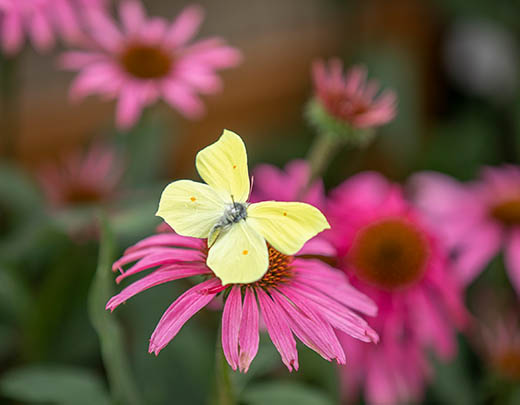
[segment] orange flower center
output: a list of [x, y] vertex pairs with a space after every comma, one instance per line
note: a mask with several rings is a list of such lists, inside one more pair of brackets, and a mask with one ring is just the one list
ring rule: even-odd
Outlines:
[[157, 46], [153, 46], [140, 44], [135, 44], [128, 47], [122, 54], [120, 58], [121, 64], [128, 73], [140, 79], [157, 79], [165, 76], [170, 72], [173, 61], [173, 57]]
[[255, 287], [260, 287], [264, 289], [268, 289], [276, 287], [279, 285], [288, 281], [292, 278], [293, 273], [292, 272], [291, 264], [293, 257], [285, 255], [281, 253], [272, 247], [268, 245], [269, 257], [269, 268], [265, 275], [259, 280], [249, 285]]
[[516, 381], [520, 381], [520, 347], [513, 347], [503, 351], [495, 360], [496, 366], [499, 372], [505, 377]]
[[416, 228], [402, 220], [396, 219], [389, 219], [366, 226], [359, 232], [355, 239], [348, 256], [348, 261], [353, 267], [358, 277], [370, 283], [385, 289], [394, 289], [406, 286], [418, 280], [422, 277], [429, 254], [427, 244], [423, 236]]
[[504, 224], [509, 226], [514, 225], [520, 225], [520, 196], [518, 196], [507, 200], [506, 200], [492, 207], [491, 212], [491, 216], [498, 220]]

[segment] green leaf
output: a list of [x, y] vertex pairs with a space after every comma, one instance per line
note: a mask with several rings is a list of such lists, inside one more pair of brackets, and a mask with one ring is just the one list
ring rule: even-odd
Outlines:
[[26, 402], [41, 402], [68, 405], [94, 404], [103, 405], [110, 403], [108, 396], [100, 378], [91, 372], [80, 368], [64, 366], [38, 365], [14, 369], [4, 374], [0, 381], [0, 389], [4, 395], [13, 399]]
[[450, 363], [443, 363], [436, 359], [432, 362], [435, 364], [435, 378], [431, 386], [434, 395], [439, 403], [466, 405], [472, 405], [478, 403], [477, 398], [477, 389], [473, 385], [471, 378], [468, 374], [469, 367], [462, 357], [463, 357], [459, 352], [459, 356]]
[[133, 378], [125, 349], [125, 342], [122, 330], [114, 314], [105, 311], [105, 304], [113, 294], [113, 287], [114, 283], [111, 268], [115, 254], [114, 237], [106, 219], [102, 217], [100, 226], [101, 230], [101, 243], [98, 262], [98, 267], [89, 294], [89, 316], [100, 340], [102, 356], [108, 377], [110, 387], [114, 400], [118, 403], [126, 405], [136, 405], [141, 403], [140, 396]]
[[32, 299], [26, 286], [20, 278], [18, 274], [4, 266], [0, 265], [0, 313], [8, 315], [11, 318], [17, 321], [21, 321], [30, 310]]
[[285, 405], [289, 404], [308, 405], [331, 405], [334, 403], [323, 391], [308, 387], [298, 383], [288, 382], [267, 382], [252, 386], [245, 391], [242, 396], [242, 400], [249, 405]]

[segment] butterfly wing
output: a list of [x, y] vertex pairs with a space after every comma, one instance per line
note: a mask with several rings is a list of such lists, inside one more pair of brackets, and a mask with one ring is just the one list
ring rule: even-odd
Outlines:
[[224, 211], [225, 207], [225, 203], [217, 192], [205, 184], [187, 180], [180, 180], [171, 183], [165, 188], [161, 196], [159, 207], [156, 215], [162, 217], [179, 235], [201, 238], [207, 238], [214, 225], [218, 222]]
[[196, 157], [196, 164], [197, 170], [202, 179], [211, 187], [219, 192], [226, 201], [231, 201], [231, 195], [236, 202], [246, 202], [248, 198], [250, 189], [250, 184], [248, 172], [246, 148], [241, 138], [236, 134], [228, 130], [224, 130], [222, 135], [218, 141], [201, 150]]
[[297, 202], [285, 202], [267, 201], [249, 205], [247, 211], [248, 215], [247, 222], [271, 244], [276, 249], [285, 254], [292, 255], [296, 253], [303, 247], [304, 243], [322, 231], [330, 228], [325, 216], [316, 208], [308, 204]]
[[232, 225], [228, 230], [221, 232], [208, 253], [207, 264], [220, 279], [223, 285], [234, 283], [250, 283], [259, 280], [267, 271], [269, 262], [267, 245], [264, 238], [245, 221], [241, 221]]

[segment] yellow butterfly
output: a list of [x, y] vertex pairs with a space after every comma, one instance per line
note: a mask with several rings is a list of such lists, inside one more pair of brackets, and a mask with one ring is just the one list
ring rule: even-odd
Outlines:
[[199, 151], [196, 157], [196, 167], [200, 176], [207, 184], [186, 180], [181, 180], [170, 183], [162, 193], [157, 214], [161, 217], [180, 235], [208, 239], [209, 250], [207, 264], [224, 285], [232, 283], [250, 283], [258, 280], [267, 272], [269, 261], [266, 241], [279, 251], [288, 255], [292, 255], [299, 251], [305, 242], [320, 232], [330, 227], [324, 215], [316, 208], [305, 203], [268, 201], [257, 203], [247, 203], [250, 191], [250, 186], [245, 145], [240, 137], [231, 131], [225, 129], [218, 141]]

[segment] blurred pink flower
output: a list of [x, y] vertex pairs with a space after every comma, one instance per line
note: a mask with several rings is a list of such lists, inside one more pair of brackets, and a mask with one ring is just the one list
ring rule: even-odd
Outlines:
[[216, 71], [220, 69], [236, 66], [241, 58], [239, 51], [226, 45], [220, 38], [210, 38], [187, 45], [188, 41], [195, 35], [203, 18], [203, 12], [200, 7], [192, 6], [185, 8], [177, 18], [171, 23], [160, 17], [148, 18], [140, 2], [136, 0], [122, 0], [119, 7], [119, 12], [122, 25], [121, 30], [107, 12], [100, 10], [93, 10], [87, 14], [86, 18], [91, 40], [82, 51], [73, 51], [63, 54], [62, 63], [65, 68], [80, 72], [72, 85], [71, 95], [75, 100], [91, 94], [99, 94], [108, 99], [117, 99], [117, 125], [126, 129], [134, 125], [141, 115], [142, 109], [162, 98], [171, 106], [188, 118], [199, 118], [204, 112], [204, 106], [198, 95], [215, 93], [221, 89], [222, 83]]
[[[252, 284], [222, 286], [220, 282], [206, 265], [207, 248], [205, 240], [180, 236], [172, 232], [166, 232], [145, 239], [125, 251], [124, 256], [114, 263], [113, 269], [122, 273], [115, 279], [118, 283], [130, 276], [153, 268], [152, 272], [131, 284], [109, 300], [106, 308], [112, 310], [135, 295], [149, 288], [167, 282], [193, 276], [204, 276], [206, 281], [198, 283], [179, 297], [164, 313], [150, 339], [149, 352], [157, 355], [177, 334], [183, 325], [198, 311], [209, 304], [220, 293], [225, 291], [226, 298], [222, 318], [222, 347], [228, 363], [234, 370], [247, 371], [258, 350], [259, 336], [259, 322], [264, 322], [271, 340], [281, 355], [283, 362], [290, 371], [298, 369], [298, 357], [294, 335], [328, 361], [336, 360], [340, 364], [345, 364], [345, 356], [334, 330], [338, 329], [364, 342], [378, 341], [377, 335], [355, 311], [374, 316], [376, 308], [370, 300], [351, 286], [342, 273], [319, 260], [310, 258], [309, 255], [330, 255], [334, 251], [327, 242], [316, 238], [308, 242], [296, 257], [285, 256], [269, 246], [269, 269], [262, 279]], [[122, 268], [134, 262], [129, 268]]]
[[517, 383], [520, 382], [520, 326], [518, 320], [518, 316], [512, 312], [505, 316], [503, 315], [494, 321], [494, 325], [481, 325], [481, 332], [483, 349], [490, 364], [494, 370], [504, 378]]
[[382, 404], [393, 404], [420, 398], [430, 374], [426, 352], [431, 347], [443, 358], [448, 358], [456, 352], [455, 327], [463, 327], [467, 321], [467, 315], [457, 283], [450, 279], [447, 259], [443, 250], [412, 206], [404, 198], [400, 186], [389, 182], [379, 174], [367, 172], [350, 178], [333, 191], [326, 212], [332, 228], [328, 232], [328, 236], [338, 251], [340, 265], [349, 277], [353, 286], [372, 298], [380, 310], [372, 325], [381, 338], [380, 345], [360, 345], [346, 338], [342, 343], [349, 354], [350, 367], [342, 368], [343, 379], [346, 392], [354, 396], [363, 385], [367, 403]]
[[35, 48], [39, 51], [46, 51], [53, 47], [57, 36], [61, 36], [66, 42], [74, 42], [82, 39], [82, 14], [91, 8], [100, 8], [106, 5], [107, 0], [0, 0], [0, 42], [3, 49], [7, 54], [14, 54], [22, 48], [26, 36], [29, 37]]
[[366, 82], [367, 71], [365, 67], [359, 66], [353, 67], [343, 75], [343, 65], [339, 59], [333, 59], [328, 62], [328, 66], [322, 61], [316, 61], [313, 66], [313, 75], [316, 98], [329, 114], [336, 119], [347, 123], [356, 128], [367, 128], [380, 126], [393, 120], [396, 114], [396, 94], [392, 91], [385, 91], [377, 97], [379, 86], [377, 82], [373, 80]]
[[413, 183], [418, 205], [427, 215], [431, 224], [439, 233], [449, 249], [453, 251], [456, 274], [464, 286], [475, 279], [502, 247], [505, 249], [505, 263], [512, 285], [520, 296], [520, 170], [518, 166], [507, 165], [497, 168], [484, 168], [478, 181], [463, 184], [447, 176], [436, 173], [422, 173], [415, 176]]
[[[310, 170], [307, 163], [302, 160], [293, 160], [287, 164], [283, 170], [271, 165], [265, 164], [258, 165], [253, 172], [253, 188], [251, 198], [251, 202], [256, 202], [276, 199], [278, 201], [294, 201], [298, 200], [299, 194], [306, 185], [310, 174]], [[324, 188], [321, 180], [316, 180], [307, 192], [303, 199], [300, 200], [321, 209], [325, 204]]]
[[108, 202], [115, 194], [116, 187], [121, 178], [123, 171], [122, 164], [113, 149], [101, 143], [95, 143], [85, 151], [76, 150], [62, 158], [58, 164], [49, 164], [40, 170], [38, 176], [50, 206], [57, 208], [69, 206], [100, 204]]

